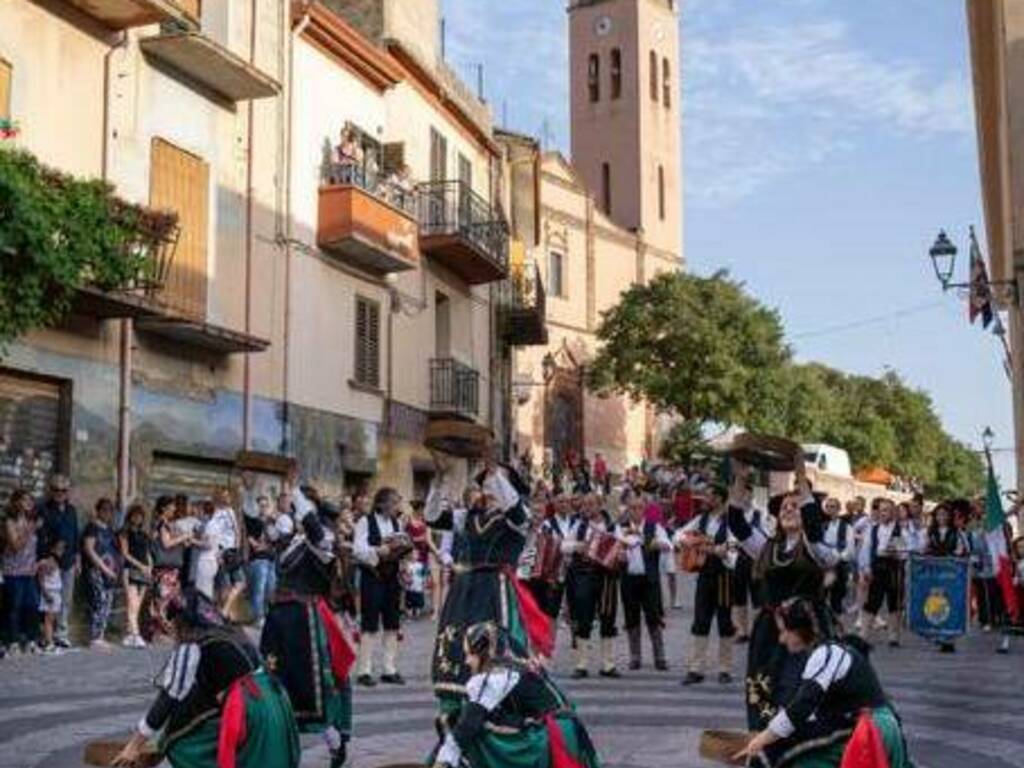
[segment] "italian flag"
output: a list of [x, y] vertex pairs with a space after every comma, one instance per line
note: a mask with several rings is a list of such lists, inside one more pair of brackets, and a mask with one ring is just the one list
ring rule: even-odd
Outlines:
[[985, 525], [987, 545], [996, 571], [996, 578], [1000, 586], [1008, 614], [1015, 622], [1019, 620], [1021, 606], [1018, 605], [1013, 579], [1012, 564], [1009, 556], [1005, 531], [1006, 517], [1001, 498], [999, 486], [992, 466], [989, 462], [987, 492], [985, 510]]

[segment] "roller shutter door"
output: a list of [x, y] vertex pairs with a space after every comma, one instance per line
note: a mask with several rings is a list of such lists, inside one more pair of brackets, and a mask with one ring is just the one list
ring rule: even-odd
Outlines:
[[65, 444], [67, 393], [70, 385], [57, 381], [39, 379], [3, 371], [0, 375], [0, 501], [5, 501], [13, 489], [24, 488], [37, 495], [44, 493], [49, 476], [63, 469], [63, 448]]

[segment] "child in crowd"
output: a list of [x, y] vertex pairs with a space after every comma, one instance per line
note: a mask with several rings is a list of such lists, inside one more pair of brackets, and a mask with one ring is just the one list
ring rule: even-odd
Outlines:
[[425, 596], [428, 574], [427, 566], [418, 558], [413, 557], [406, 560], [404, 564], [406, 585], [405, 592], [405, 607], [410, 617], [414, 619], [419, 619], [425, 610]]
[[51, 545], [47, 554], [37, 563], [37, 576], [40, 598], [39, 609], [42, 619], [42, 653], [57, 654], [61, 652], [54, 642], [54, 633], [62, 608], [62, 581], [59, 565], [66, 548], [66, 541], [57, 538]]

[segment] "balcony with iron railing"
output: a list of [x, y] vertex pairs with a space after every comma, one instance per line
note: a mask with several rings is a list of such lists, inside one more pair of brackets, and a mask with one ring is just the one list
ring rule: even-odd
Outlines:
[[511, 296], [505, 312], [505, 337], [508, 343], [514, 346], [528, 346], [545, 345], [549, 342], [546, 320], [546, 293], [536, 264], [513, 272], [510, 278]]
[[417, 197], [415, 187], [398, 176], [385, 177], [368, 171], [355, 162], [331, 163], [325, 170], [319, 193], [317, 242], [321, 250], [333, 257], [378, 274], [384, 274], [414, 269], [419, 264], [419, 237], [416, 217]]
[[498, 211], [462, 181], [439, 181], [419, 184], [419, 229], [421, 250], [471, 285], [484, 284], [504, 279], [508, 274], [509, 231], [507, 223]]
[[432, 416], [456, 416], [475, 420], [479, 413], [479, 398], [480, 374], [472, 368], [452, 358], [437, 358], [430, 361], [430, 410]]

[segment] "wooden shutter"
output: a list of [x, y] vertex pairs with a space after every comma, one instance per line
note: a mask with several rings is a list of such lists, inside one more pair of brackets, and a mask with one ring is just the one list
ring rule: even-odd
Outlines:
[[383, 166], [382, 170], [385, 176], [393, 174], [399, 173], [405, 165], [404, 147], [404, 143], [399, 142], [383, 144], [382, 151]]
[[380, 384], [380, 306], [375, 302], [362, 298], [356, 298], [356, 308], [355, 379], [358, 383], [377, 388]]
[[0, 375], [0, 501], [5, 500], [13, 489], [23, 488], [37, 495], [42, 493], [51, 474], [63, 470], [68, 427], [68, 384], [25, 376], [4, 373]]
[[156, 209], [177, 211], [180, 230], [178, 242], [163, 290], [160, 295], [162, 301], [174, 310], [198, 319], [205, 319], [207, 304], [209, 188], [209, 166], [201, 159], [161, 139], [154, 139], [152, 144], [150, 206]]
[[440, 132], [431, 127], [430, 132], [430, 180], [435, 182], [439, 181], [443, 181], [447, 179], [447, 140]]
[[11, 116], [11, 94], [12, 66], [6, 61], [0, 58], [0, 120], [8, 120]]

